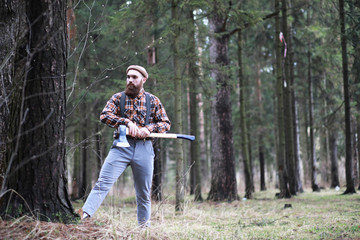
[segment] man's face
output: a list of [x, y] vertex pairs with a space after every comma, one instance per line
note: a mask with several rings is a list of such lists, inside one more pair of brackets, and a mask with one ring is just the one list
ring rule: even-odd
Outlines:
[[131, 70], [128, 71], [127, 76], [127, 83], [126, 87], [125, 94], [131, 97], [136, 97], [140, 91], [143, 87], [144, 82], [145, 84], [146, 79], [140, 72], [131, 69]]

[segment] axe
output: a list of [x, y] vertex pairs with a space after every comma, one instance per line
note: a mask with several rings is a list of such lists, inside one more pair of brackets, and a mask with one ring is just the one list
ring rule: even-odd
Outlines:
[[[126, 126], [124, 125], [120, 125], [118, 129], [116, 131], [115, 135], [116, 146], [119, 147], [128, 147], [130, 146], [127, 140], [126, 135], [128, 135], [128, 130]], [[189, 135], [180, 134], [168, 133], [149, 133], [151, 134], [147, 137], [154, 138], [166, 138], [177, 139], [175, 138], [190, 140], [190, 141], [194, 141], [195, 140], [195, 136]]]

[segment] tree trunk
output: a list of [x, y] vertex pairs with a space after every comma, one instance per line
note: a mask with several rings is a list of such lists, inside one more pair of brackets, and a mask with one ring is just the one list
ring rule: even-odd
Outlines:
[[[175, 90], [174, 88], [175, 100], [175, 118], [173, 122], [175, 132], [180, 133], [182, 132], [182, 98], [181, 94], [182, 92], [182, 88], [180, 68], [178, 61], [179, 55], [179, 34], [178, 15], [178, 10], [177, 1], [173, 0], [171, 9], [173, 24], [173, 33], [174, 33], [172, 45], [173, 60], [174, 74], [174, 82]], [[182, 212], [184, 205], [184, 181], [183, 170], [184, 165], [183, 148], [183, 144], [182, 140], [178, 140], [175, 142], [176, 160], [176, 195], [175, 212]]]
[[[293, 34], [292, 22], [289, 26], [288, 37], [288, 42], [289, 50], [288, 48], [289, 56], [289, 76], [291, 105], [292, 125], [293, 134], [292, 138], [294, 143], [293, 144], [294, 171], [295, 183], [295, 191], [300, 193], [304, 192], [301, 177], [301, 170], [300, 147], [300, 134], [298, 117], [297, 104], [295, 88], [294, 64], [294, 58], [293, 41], [293, 37], [292, 32]], [[289, 0], [289, 8], [291, 9], [293, 1]]]
[[162, 167], [161, 148], [161, 139], [154, 139], [153, 142], [153, 146], [155, 155], [154, 160], [154, 169], [152, 185], [151, 198], [155, 201], [162, 201]]
[[237, 199], [237, 188], [235, 172], [235, 162], [233, 150], [233, 139], [232, 112], [230, 98], [229, 71], [228, 47], [229, 41], [229, 35], [224, 33], [223, 27], [226, 20], [223, 13], [215, 11], [209, 18], [210, 52], [209, 50], [211, 68], [210, 73], [215, 82], [216, 93], [212, 101], [211, 112], [212, 133], [211, 150], [212, 156], [211, 160], [212, 168], [211, 188], [207, 199], [216, 201], [227, 200], [229, 201]]
[[242, 72], [242, 31], [238, 31], [238, 50], [239, 80], [240, 96], [239, 100], [240, 108], [240, 118], [241, 140], [241, 147], [243, 158], [244, 169], [245, 181], [245, 198], [251, 199], [253, 190], [253, 183], [251, 175], [252, 175], [252, 170], [250, 162], [249, 144], [248, 133], [246, 122], [246, 107], [245, 100], [246, 98], [245, 93], [245, 89], [244, 78]]
[[[286, 143], [285, 147], [286, 155], [285, 153], [286, 159], [287, 170], [288, 178], [289, 190], [292, 195], [296, 195], [296, 182], [294, 152], [294, 142], [293, 129], [294, 129], [293, 125], [292, 106], [291, 91], [293, 87], [292, 85], [292, 81], [289, 76], [290, 76], [289, 70], [290, 66], [289, 58], [285, 55], [283, 58], [283, 78], [284, 86], [283, 90], [284, 94], [284, 116], [285, 138]], [[287, 12], [287, 0], [282, 0], [282, 21], [284, 41], [288, 41], [289, 39], [288, 35]], [[287, 47], [288, 49], [292, 46], [288, 43]]]
[[[74, 219], [73, 209], [68, 196], [67, 187], [65, 152], [65, 84], [67, 52], [66, 37], [66, 3], [54, 0], [45, 2], [41, 1], [7, 1], [8, 6], [1, 6], [1, 12], [11, 15], [15, 14], [19, 22], [12, 22], [14, 29], [22, 34], [11, 39], [16, 41], [16, 49], [14, 49], [14, 64], [12, 70], [13, 91], [11, 96], [8, 139], [12, 139], [7, 146], [6, 164], [7, 170], [3, 183], [2, 192], [9, 190], [1, 207], [2, 213], [14, 217], [18, 217], [27, 214], [35, 216], [41, 220], [63, 221], [67, 222]], [[11, 190], [17, 191], [14, 195]]]
[[[354, 80], [355, 86], [359, 89], [360, 83], [360, 33], [354, 29], [360, 24], [360, 22], [359, 18], [355, 17], [352, 18], [353, 21], [351, 25], [351, 29], [353, 29], [352, 34], [352, 42], [354, 49], [354, 61], [352, 71], [353, 77], [354, 75]], [[358, 190], [360, 190], [360, 91], [358, 90], [354, 92], [354, 96], [353, 98], [356, 102], [356, 108], [357, 112], [356, 116], [357, 136], [356, 143], [357, 141], [357, 153], [358, 151], [357, 158], [359, 178], [359, 185]], [[350, 1], [349, 0], [350, 8], [351, 13], [350, 11], [351, 16], [356, 16], [360, 11], [360, 5], [358, 1], [354, 0]]]
[[[265, 168], [264, 147], [264, 131], [263, 127], [260, 127], [259, 126], [258, 136], [258, 143], [259, 147], [258, 148], [259, 153], [260, 173], [260, 188], [261, 192], [266, 190], [265, 177]], [[259, 125], [263, 126], [263, 106], [262, 102], [261, 81], [261, 67], [259, 62], [257, 65], [257, 85], [256, 83], [257, 91], [257, 98], [259, 109]]]
[[[308, 40], [308, 50], [307, 54], [308, 62], [308, 69], [307, 73], [308, 87], [309, 115], [310, 143], [310, 156], [311, 178], [311, 182], [312, 190], [317, 192], [321, 190], [320, 189], [317, 182], [317, 176], [316, 155], [316, 149], [314, 135], [313, 113], [313, 104], [314, 106], [313, 99], [313, 91], [312, 74], [311, 69], [312, 65], [311, 58], [311, 42], [309, 38]], [[307, 16], [307, 25], [310, 26], [310, 12]]]
[[[161, 139], [154, 139], [152, 142], [155, 155], [154, 160], [154, 167], [151, 196], [151, 199], [155, 201], [162, 201], [162, 185], [163, 173], [162, 175], [163, 161], [161, 143]], [[156, 31], [152, 31], [151, 37], [151, 42], [148, 46], [147, 53], [147, 63], [149, 66], [153, 66], [157, 64], [157, 48], [154, 40], [158, 38], [157, 33], [158, 24], [156, 16], [158, 7], [155, 1], [145, 1], [148, 5], [150, 12], [147, 24], [149, 29], [153, 28]], [[150, 78], [147, 83], [150, 92], [156, 91], [157, 87], [156, 79]]]
[[[288, 180], [286, 163], [285, 158], [285, 140], [284, 117], [284, 93], [283, 88], [284, 84], [282, 76], [281, 59], [282, 58], [281, 49], [279, 38], [280, 32], [280, 18], [278, 14], [275, 18], [275, 25], [276, 29], [275, 38], [276, 62], [276, 67], [275, 65], [276, 73], [276, 85], [277, 107], [277, 119], [278, 129], [277, 127], [278, 132], [279, 150], [279, 154], [277, 157], [278, 163], [277, 161], [279, 180], [280, 194], [277, 196], [280, 198], [287, 198], [291, 197], [288, 187]], [[279, 4], [279, 0], [275, 0], [275, 12], [279, 12], [280, 8]]]
[[198, 90], [198, 84], [200, 77], [199, 70], [197, 66], [198, 57], [196, 53], [195, 24], [192, 8], [189, 12], [190, 25], [189, 38], [189, 75], [190, 79], [189, 83], [190, 91], [190, 134], [196, 136], [194, 137], [198, 140], [191, 143], [191, 160], [193, 165], [194, 177], [194, 187], [195, 201], [202, 201], [203, 199], [201, 193], [202, 182], [201, 179], [201, 166], [199, 134], [199, 110], [197, 98]]
[[351, 136], [351, 129], [350, 96], [349, 91], [348, 68], [347, 48], [346, 44], [347, 44], [345, 32], [345, 21], [344, 4], [344, 0], [339, 0], [339, 16], [340, 24], [342, 56], [343, 78], [344, 99], [345, 105], [345, 155], [346, 189], [344, 194], [349, 194], [356, 193], [355, 189], [353, 171], [352, 151]]
[[[79, 187], [79, 193], [81, 198], [86, 197], [88, 189], [88, 187], [92, 187], [88, 184], [88, 179], [87, 162], [89, 161], [88, 157], [89, 159], [87, 148], [88, 140], [88, 129], [90, 129], [88, 121], [84, 121], [82, 126], [81, 129], [81, 135], [82, 140], [81, 149], [81, 162], [80, 166], [81, 172], [81, 179]], [[84, 115], [82, 116], [86, 115], [84, 110], [86, 109], [85, 104], [83, 104], [82, 111]]]
[[336, 130], [332, 130], [334, 131], [330, 131], [330, 140], [329, 138], [330, 152], [331, 170], [331, 188], [336, 188], [334, 187], [340, 186], [339, 179], [338, 160], [337, 153], [338, 155], [337, 148], [337, 134]]
[[[13, 74], [16, 46], [16, 42], [15, 40], [17, 32], [21, 32], [25, 27], [25, 17], [23, 14], [25, 1], [15, 1], [9, 2], [1, 1], [0, 4], [0, 57], [2, 66], [0, 66], [0, 138], [0, 186], [2, 186], [3, 181], [6, 171], [6, 146], [10, 113], [10, 100], [12, 88]], [[0, 193], [4, 189], [0, 188]], [[0, 204], [2, 199], [0, 196]]]

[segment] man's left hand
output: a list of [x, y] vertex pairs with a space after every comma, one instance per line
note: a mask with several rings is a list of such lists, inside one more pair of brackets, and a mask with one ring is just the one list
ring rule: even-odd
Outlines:
[[140, 129], [139, 130], [137, 137], [141, 139], [145, 139], [146, 138], [150, 135], [150, 131], [145, 127], [144, 127]]

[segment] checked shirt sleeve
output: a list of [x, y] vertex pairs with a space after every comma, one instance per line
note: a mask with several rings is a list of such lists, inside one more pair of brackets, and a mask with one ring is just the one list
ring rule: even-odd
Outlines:
[[117, 93], [116, 95], [115, 93], [107, 103], [100, 115], [100, 118], [101, 122], [109, 126], [109, 127], [116, 128], [120, 125], [122, 125], [127, 124], [129, 120], [124, 118], [120, 117], [120, 101], [121, 93]]
[[154, 117], [149, 125], [146, 126], [150, 132], [160, 133], [164, 133], [170, 130], [171, 123], [167, 115], [164, 107], [160, 101], [157, 97], [154, 97], [154, 104], [155, 106]]

